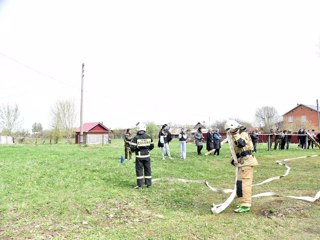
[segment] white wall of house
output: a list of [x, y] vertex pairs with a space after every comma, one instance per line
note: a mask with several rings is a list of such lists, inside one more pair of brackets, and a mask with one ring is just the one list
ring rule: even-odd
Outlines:
[[108, 140], [109, 140], [108, 134], [87, 134], [86, 139], [86, 144], [108, 144]]
[[0, 136], [0, 144], [13, 144], [13, 138], [10, 136]]

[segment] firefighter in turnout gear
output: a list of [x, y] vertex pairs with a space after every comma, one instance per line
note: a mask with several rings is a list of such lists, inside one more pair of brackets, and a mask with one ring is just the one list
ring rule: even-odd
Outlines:
[[130, 142], [132, 139], [131, 129], [127, 129], [125, 134], [124, 137], [124, 144], [125, 156], [125, 160], [131, 160], [132, 153], [131, 152], [130, 146]]
[[152, 186], [151, 164], [150, 151], [154, 148], [154, 144], [152, 139], [146, 132], [146, 128], [145, 124], [141, 123], [137, 123], [137, 132], [136, 137], [135, 135], [130, 143], [130, 148], [132, 152], [135, 152], [136, 157], [135, 168], [136, 168], [137, 186], [134, 188], [141, 189], [145, 183], [148, 188]]
[[228, 120], [225, 125], [225, 131], [231, 135], [233, 140], [231, 144], [235, 151], [237, 158], [236, 160], [232, 160], [231, 164], [238, 166], [237, 192], [237, 194], [241, 205], [237, 207], [234, 211], [237, 213], [247, 212], [250, 211], [251, 203], [252, 188], [253, 176], [253, 167], [258, 165], [256, 158], [252, 154], [254, 149], [252, 141], [250, 137], [246, 131], [241, 131], [242, 126], [234, 120]]

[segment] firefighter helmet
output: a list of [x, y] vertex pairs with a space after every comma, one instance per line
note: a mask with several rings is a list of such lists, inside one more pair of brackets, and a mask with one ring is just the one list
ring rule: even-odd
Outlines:
[[138, 133], [140, 131], [146, 131], [146, 125], [144, 123], [140, 122], [137, 124], [137, 129]]
[[225, 124], [224, 129], [225, 127], [225, 131], [233, 130], [239, 128], [240, 128], [241, 125], [236, 121], [234, 120], [228, 120]]

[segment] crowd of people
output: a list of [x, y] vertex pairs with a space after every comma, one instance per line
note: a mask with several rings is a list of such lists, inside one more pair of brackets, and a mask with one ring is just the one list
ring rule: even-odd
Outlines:
[[[236, 184], [236, 193], [241, 204], [234, 210], [237, 214], [250, 211], [251, 205], [251, 196], [253, 177], [253, 169], [258, 163], [254, 153], [257, 152], [257, 145], [259, 138], [259, 134], [257, 128], [249, 132], [244, 126], [233, 120], [228, 120], [225, 125], [224, 128], [228, 141], [232, 139], [231, 144], [232, 150], [235, 155], [232, 155], [231, 164], [237, 167], [238, 171], [238, 178]], [[124, 135], [124, 143], [125, 159], [130, 160], [133, 152], [135, 153], [136, 189], [141, 189], [145, 185], [148, 189], [152, 186], [151, 163], [150, 151], [154, 149], [154, 143], [152, 137], [146, 133], [146, 125], [138, 122], [135, 136], [131, 133], [131, 129], [127, 129]], [[219, 156], [221, 147], [221, 136], [218, 129], [209, 128], [205, 137], [201, 126], [199, 126], [193, 136], [198, 156], [202, 154], [203, 145], [206, 144], [207, 153]], [[274, 149], [289, 149], [292, 135], [291, 131], [283, 130], [282, 132], [279, 128], [274, 131], [272, 129], [268, 135], [268, 146], [271, 150], [272, 144], [274, 144]], [[172, 159], [169, 145], [172, 140], [172, 136], [168, 124], [163, 124], [158, 134], [158, 145], [163, 160], [167, 158]], [[298, 136], [298, 148], [305, 149], [314, 148], [314, 144], [320, 143], [320, 133], [316, 134], [314, 130], [310, 130], [300, 129], [296, 135]], [[180, 158], [184, 161], [187, 157], [187, 147], [188, 135], [183, 127], [178, 135], [180, 151]]]
[[215, 129], [209, 128], [207, 135], [206, 146], [208, 152], [213, 152], [213, 155], [215, 155], [219, 156], [220, 153], [221, 143], [222, 136], [220, 135], [219, 130], [218, 128]]
[[297, 133], [295, 134], [290, 130], [282, 130], [278, 127], [275, 131], [271, 128], [268, 140], [268, 149], [272, 149], [272, 145], [274, 150], [281, 149], [279, 150], [284, 150], [284, 149], [288, 150], [290, 146], [292, 140], [292, 136], [297, 136], [297, 139], [298, 143], [297, 147], [301, 149], [312, 149], [314, 148], [316, 144], [320, 144], [320, 132], [316, 134], [314, 129], [310, 130], [307, 130], [303, 128], [299, 129]]
[[[257, 152], [257, 145], [259, 141], [259, 135], [267, 135], [268, 143], [268, 149], [281, 150], [285, 149], [288, 150], [292, 141], [292, 136], [296, 135], [298, 140], [298, 148], [303, 149], [314, 149], [316, 142], [320, 143], [320, 133], [316, 134], [314, 130], [306, 130], [302, 128], [294, 135], [291, 130], [281, 130], [278, 128], [275, 130], [271, 129], [269, 134], [260, 134], [257, 129], [249, 131], [242, 125], [242, 131], [246, 131], [250, 136], [253, 146], [253, 152]], [[207, 152], [206, 155], [220, 156], [221, 143], [222, 137], [218, 128], [210, 128], [204, 133], [203, 129], [200, 125], [196, 130], [193, 136], [189, 136], [186, 130], [183, 127], [178, 135], [180, 154], [180, 159], [185, 160], [187, 157], [187, 143], [191, 138], [195, 144], [197, 155], [202, 155], [203, 147], [205, 144]], [[173, 159], [170, 150], [170, 143], [173, 139], [170, 128], [167, 124], [163, 124], [158, 134], [158, 146], [160, 150], [163, 161], [167, 158], [171, 160]], [[127, 129], [124, 135], [124, 140], [125, 160], [130, 160], [131, 156], [130, 143], [133, 137], [131, 129]]]
[[[220, 156], [221, 142], [222, 137], [219, 132], [219, 129], [214, 129], [210, 128], [206, 134], [206, 138], [204, 135], [201, 127], [199, 127], [193, 136], [198, 156], [202, 154], [203, 145], [206, 143], [206, 148], [209, 153], [215, 156]], [[171, 161], [173, 158], [170, 151], [170, 143], [172, 140], [172, 135], [170, 131], [170, 127], [167, 124], [163, 124], [158, 134], [158, 144], [157, 144], [160, 149], [162, 160], [165, 160], [167, 156]], [[180, 159], [186, 160], [187, 156], [187, 141], [190, 139], [185, 129], [181, 127], [181, 130], [178, 136], [180, 152]], [[132, 152], [130, 148], [130, 143], [132, 140], [133, 136], [131, 132], [131, 129], [127, 129], [124, 135], [124, 150], [125, 160], [130, 160]]]
[[[141, 189], [145, 184], [148, 189], [152, 186], [151, 164], [150, 151], [154, 149], [154, 143], [152, 137], [146, 133], [146, 128], [145, 124], [139, 122], [136, 126], [137, 130], [136, 134], [134, 136], [131, 132], [131, 129], [127, 129], [124, 135], [124, 150], [125, 160], [131, 160], [132, 154], [134, 151], [135, 155], [135, 162], [136, 174], [137, 182], [136, 189]], [[158, 147], [160, 148], [162, 159], [165, 160], [167, 156], [171, 161], [172, 159], [170, 151], [170, 145], [169, 145], [172, 140], [172, 135], [169, 128], [167, 124], [163, 124], [158, 134]], [[213, 141], [208, 144], [211, 146], [210, 150], [215, 149], [214, 155], [219, 155], [219, 151], [221, 147], [220, 141], [221, 137], [217, 128], [214, 132], [211, 129], [207, 136]], [[182, 128], [178, 136], [180, 149], [180, 159], [185, 160], [187, 156], [187, 144], [188, 136], [184, 128]], [[198, 155], [201, 155], [201, 151], [203, 147], [204, 137], [200, 126], [194, 136], [195, 141], [197, 148]]]
[[[258, 164], [256, 159], [252, 153], [256, 150], [251, 137], [246, 131], [246, 128], [242, 126], [235, 121], [228, 121], [225, 126], [225, 131], [232, 136], [232, 146], [236, 155], [236, 159], [231, 159], [231, 164], [238, 167], [237, 194], [239, 198], [240, 204], [234, 211], [238, 213], [246, 212], [250, 211], [251, 203], [251, 193], [253, 177], [253, 167]], [[141, 189], [145, 186], [149, 189], [152, 185], [151, 162], [150, 151], [154, 149], [154, 143], [152, 137], [146, 133], [146, 125], [138, 122], [136, 135], [134, 137], [131, 133], [131, 129], [127, 129], [124, 136], [125, 158], [130, 160], [132, 152], [135, 152], [136, 189]], [[172, 140], [172, 136], [168, 127], [165, 123], [161, 128], [158, 134], [158, 146], [161, 150], [161, 154], [163, 161], [167, 155], [169, 159], [174, 159], [171, 157], [169, 144]], [[206, 140], [206, 147], [208, 152], [213, 152], [213, 155], [219, 155], [221, 146], [221, 136], [218, 129], [212, 129], [210, 128], [207, 133]], [[188, 137], [186, 131], [182, 128], [178, 136], [180, 149], [180, 158], [185, 161], [186, 158], [186, 144]], [[194, 139], [198, 155], [202, 154], [203, 145], [205, 140], [201, 127], [199, 127], [194, 135]]]

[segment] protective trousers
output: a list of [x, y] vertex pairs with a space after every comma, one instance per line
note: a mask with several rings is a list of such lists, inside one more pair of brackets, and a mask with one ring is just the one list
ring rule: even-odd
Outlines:
[[129, 159], [130, 161], [132, 154], [130, 148], [131, 147], [126, 147], [125, 145], [125, 159]]
[[141, 158], [143, 159], [136, 159], [136, 172], [137, 182], [137, 186], [142, 187], [145, 183], [145, 185], [150, 186], [152, 185], [151, 169], [151, 165], [150, 158], [144, 158], [146, 159]]
[[253, 167], [251, 166], [242, 166], [244, 167], [239, 167], [238, 171], [237, 190], [237, 196], [239, 197], [240, 205], [242, 206], [251, 207], [252, 186], [253, 178]]

